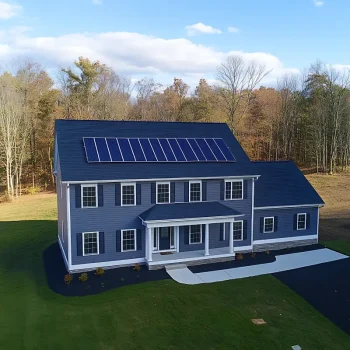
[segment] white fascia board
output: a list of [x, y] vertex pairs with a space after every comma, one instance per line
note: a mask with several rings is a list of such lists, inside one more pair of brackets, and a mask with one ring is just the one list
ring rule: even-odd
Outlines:
[[174, 181], [185, 181], [200, 180], [223, 179], [250, 179], [254, 178], [256, 179], [260, 177], [260, 175], [243, 175], [241, 176], [222, 176], [200, 177], [189, 177], [167, 178], [152, 178], [146, 179], [142, 178], [138, 179], [117, 179], [105, 180], [71, 181], [62, 181], [62, 183], [79, 184], [84, 184], [84, 183], [88, 184], [92, 183], [96, 184], [101, 183], [105, 183], [128, 182], [151, 182]]

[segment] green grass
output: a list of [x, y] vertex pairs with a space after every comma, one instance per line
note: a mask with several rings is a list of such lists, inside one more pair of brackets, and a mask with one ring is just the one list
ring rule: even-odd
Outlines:
[[[339, 329], [288, 288], [272, 276], [262, 276], [254, 278], [193, 286], [182, 285], [170, 280], [154, 282], [120, 288], [94, 296], [70, 298], [54, 294], [46, 284], [42, 259], [42, 251], [55, 241], [57, 228], [56, 215], [56, 198], [52, 195], [26, 196], [13, 204], [0, 204], [0, 349], [8, 350], [17, 349], [107, 349], [290, 349], [292, 345], [299, 344], [304, 349], [349, 349], [350, 337]], [[251, 322], [251, 318], [263, 318], [268, 324], [257, 326]]]
[[343, 254], [350, 256], [350, 242], [348, 242], [340, 240], [331, 240], [329, 241], [321, 241], [320, 243], [329, 248]]

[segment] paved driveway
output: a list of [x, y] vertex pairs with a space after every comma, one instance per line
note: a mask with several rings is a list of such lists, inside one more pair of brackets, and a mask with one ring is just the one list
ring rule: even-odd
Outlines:
[[321, 313], [350, 335], [350, 258], [340, 260], [288, 271], [272, 274], [302, 297]]

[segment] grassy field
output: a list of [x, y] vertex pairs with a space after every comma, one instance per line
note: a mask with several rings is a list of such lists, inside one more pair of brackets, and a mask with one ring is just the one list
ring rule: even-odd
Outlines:
[[[298, 343], [304, 349], [349, 349], [350, 338], [293, 292], [272, 276], [263, 276], [256, 278], [193, 286], [180, 285], [171, 280], [148, 283], [120, 288], [94, 296], [70, 298], [55, 294], [47, 287], [42, 260], [42, 251], [56, 240], [56, 195], [44, 194], [24, 197], [14, 203], [0, 204], [0, 349], [8, 350], [25, 349], [109, 349], [287, 349]], [[268, 324], [257, 326], [251, 322], [251, 318], [263, 318]]]

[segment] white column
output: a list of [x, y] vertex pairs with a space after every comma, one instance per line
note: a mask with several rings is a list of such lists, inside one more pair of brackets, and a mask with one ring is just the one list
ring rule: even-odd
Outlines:
[[152, 261], [152, 253], [153, 249], [152, 238], [152, 233], [153, 229], [147, 227], [146, 229], [147, 233], [146, 237], [147, 251], [147, 259], [149, 262]]
[[209, 224], [205, 224], [205, 255], [208, 256], [209, 254]]
[[233, 222], [230, 222], [229, 238], [229, 253], [233, 253]]
[[175, 236], [176, 242], [175, 240], [176, 244], [176, 251], [179, 252], [179, 226], [175, 226]]

